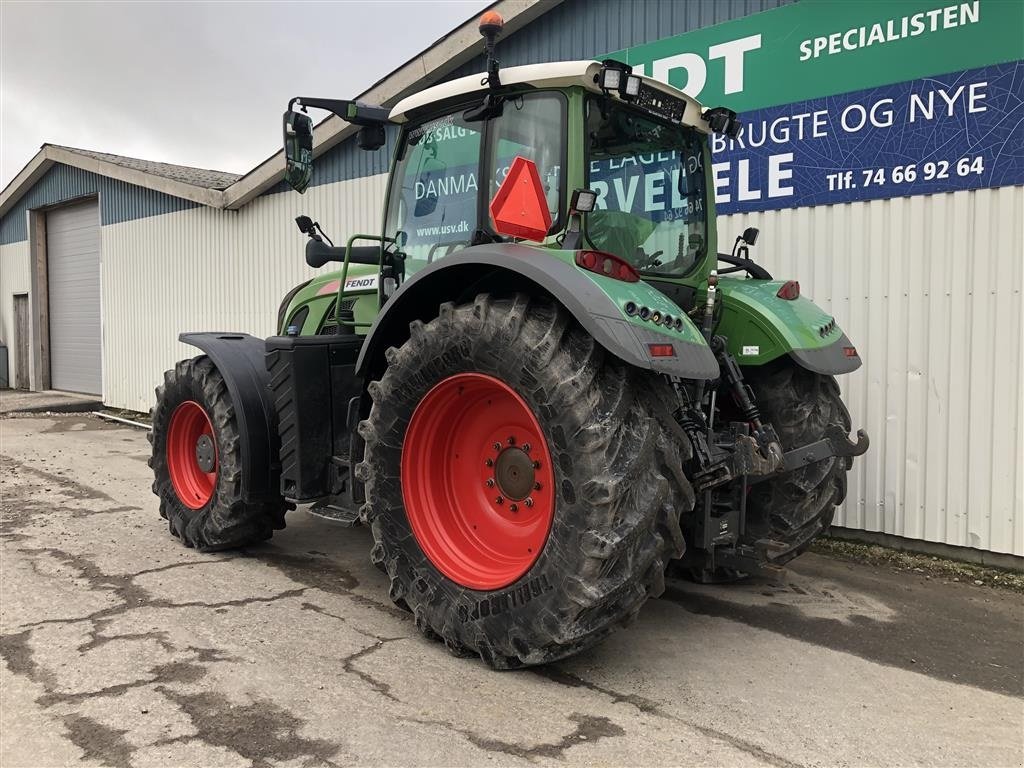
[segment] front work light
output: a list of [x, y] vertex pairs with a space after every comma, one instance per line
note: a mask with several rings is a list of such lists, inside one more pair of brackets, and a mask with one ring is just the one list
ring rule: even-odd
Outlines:
[[588, 189], [578, 188], [573, 191], [570, 203], [570, 213], [590, 213], [596, 208], [597, 192]]
[[623, 95], [630, 98], [635, 98], [639, 94], [641, 79], [639, 76], [630, 74], [626, 77], [623, 91]]

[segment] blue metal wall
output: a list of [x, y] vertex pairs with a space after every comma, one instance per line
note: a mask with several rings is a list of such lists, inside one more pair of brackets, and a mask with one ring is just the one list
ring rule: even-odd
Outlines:
[[27, 240], [27, 210], [43, 207], [90, 195], [99, 195], [101, 222], [105, 225], [196, 207], [197, 203], [116, 180], [71, 166], [56, 163], [0, 220], [0, 245]]
[[[615, 51], [743, 17], [789, 4], [796, 0], [566, 0], [532, 23], [507, 38], [499, 40], [496, 53], [503, 67], [552, 61], [588, 59]], [[454, 78], [485, 71], [485, 58], [481, 56], [456, 70], [449, 78]]]

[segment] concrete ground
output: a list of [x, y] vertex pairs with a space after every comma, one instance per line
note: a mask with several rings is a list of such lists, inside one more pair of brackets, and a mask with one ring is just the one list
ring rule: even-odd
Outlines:
[[55, 391], [32, 392], [22, 390], [0, 389], [0, 414], [16, 414], [50, 412], [68, 413], [73, 412], [88, 412], [102, 409], [102, 403], [98, 396], [84, 395]]
[[151, 493], [145, 432], [82, 415], [0, 419], [2, 542], [0, 609], [0, 765], [221, 766], [410, 765], [721, 765], [725, 766], [900, 765], [1007, 766], [1024, 763], [1024, 611], [1021, 595], [806, 555], [793, 565], [788, 581], [709, 587], [673, 581], [664, 597], [648, 604], [636, 624], [585, 654], [543, 670], [496, 674], [474, 660], [452, 658], [439, 643], [426, 641], [388, 599], [385, 578], [369, 564], [370, 534], [367, 529], [337, 529], [298, 510], [271, 544], [235, 554], [200, 555], [171, 539]]

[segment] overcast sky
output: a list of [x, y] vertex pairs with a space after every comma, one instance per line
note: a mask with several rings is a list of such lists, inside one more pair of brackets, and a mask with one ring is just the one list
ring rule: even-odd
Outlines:
[[245, 174], [281, 147], [281, 116], [291, 95], [352, 98], [491, 3], [480, 0], [390, 0], [304, 3], [192, 2], [0, 2], [0, 188], [4, 187], [46, 142]]

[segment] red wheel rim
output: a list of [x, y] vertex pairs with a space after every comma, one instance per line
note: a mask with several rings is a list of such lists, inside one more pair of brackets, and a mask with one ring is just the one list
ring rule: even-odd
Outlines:
[[172, 414], [168, 430], [166, 449], [169, 474], [172, 485], [179, 500], [188, 508], [201, 510], [213, 496], [216, 485], [218, 467], [215, 437], [212, 424], [205, 410], [196, 401], [186, 401], [178, 406]]
[[452, 375], [432, 388], [418, 405], [410, 421], [402, 450], [401, 479], [406, 514], [417, 542], [434, 566], [452, 581], [471, 589], [494, 590], [513, 583], [529, 570], [545, 546], [554, 514], [554, 477], [548, 448], [539, 424], [527, 403], [511, 388], [495, 377], [474, 373]]

